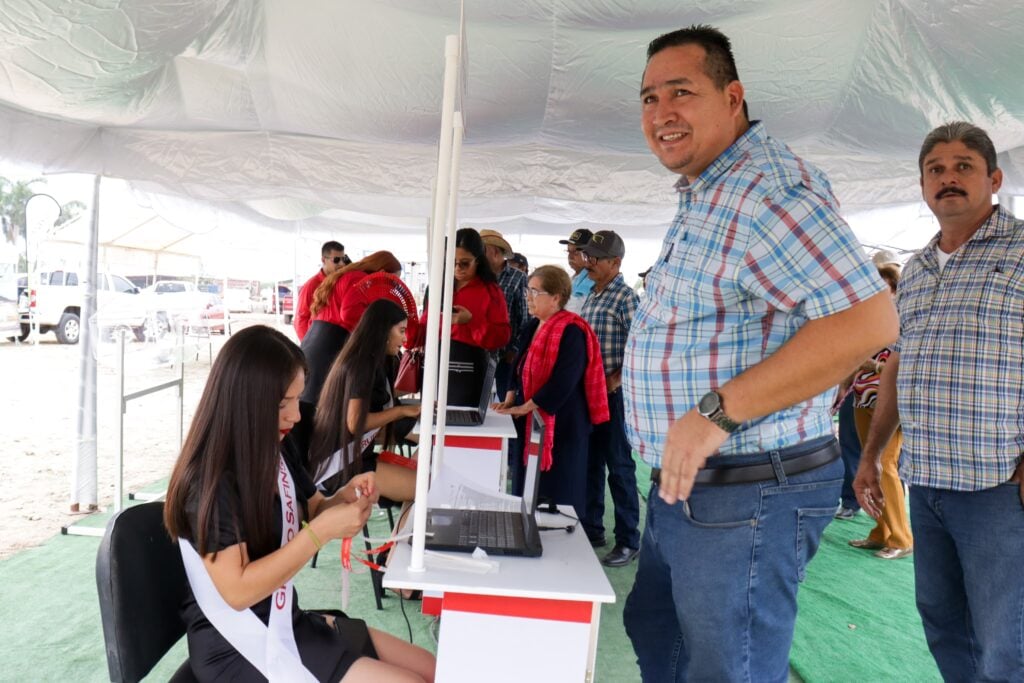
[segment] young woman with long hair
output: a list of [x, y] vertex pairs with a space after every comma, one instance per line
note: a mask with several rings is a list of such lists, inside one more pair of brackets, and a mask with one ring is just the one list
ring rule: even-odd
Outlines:
[[287, 436], [299, 419], [298, 398], [304, 385], [304, 360], [299, 348], [277, 330], [255, 325], [236, 334], [227, 341], [214, 363], [182, 451], [172, 472], [164, 513], [165, 526], [180, 545], [191, 588], [181, 610], [187, 626], [191, 670], [200, 681], [229, 680], [408, 681], [433, 681], [434, 657], [427, 652], [337, 612], [332, 614], [300, 610], [291, 580], [327, 540], [355, 536], [365, 523], [377, 493], [373, 474], [354, 476], [330, 499], [318, 492], [299, 462]]
[[389, 300], [381, 299], [370, 304], [343, 350], [331, 367], [317, 406], [313, 435], [310, 447], [310, 470], [318, 480], [340, 470], [343, 481], [363, 472], [376, 470], [376, 486], [383, 496], [399, 502], [413, 499], [415, 484], [415, 471], [400, 465], [377, 461], [374, 442], [392, 446], [405, 436], [420, 408], [418, 404], [402, 405], [394, 395], [393, 381], [398, 352], [405, 342], [407, 317], [401, 307]]

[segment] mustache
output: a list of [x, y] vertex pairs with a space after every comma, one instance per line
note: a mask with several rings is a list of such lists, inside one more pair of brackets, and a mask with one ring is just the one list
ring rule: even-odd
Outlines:
[[940, 199], [946, 196], [951, 195], [956, 195], [966, 197], [967, 193], [963, 190], [957, 187], [947, 187], [939, 191], [935, 196], [936, 199]]

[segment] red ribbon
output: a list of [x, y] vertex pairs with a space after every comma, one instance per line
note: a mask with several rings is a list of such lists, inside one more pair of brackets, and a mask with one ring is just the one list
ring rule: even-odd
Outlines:
[[[352, 551], [352, 538], [343, 538], [341, 546], [341, 561], [342, 567], [346, 570], [351, 571]], [[377, 547], [368, 549], [363, 552], [367, 558], [385, 551], [394, 546], [394, 541], [389, 541]], [[380, 571], [384, 571], [384, 568], [379, 564], [369, 559], [364, 559], [358, 556], [353, 558], [373, 570]]]

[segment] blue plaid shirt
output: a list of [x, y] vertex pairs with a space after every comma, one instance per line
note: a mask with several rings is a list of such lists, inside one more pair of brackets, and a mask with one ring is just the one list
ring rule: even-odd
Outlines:
[[904, 438], [900, 474], [912, 485], [968, 491], [993, 487], [1009, 480], [1024, 451], [1024, 223], [999, 207], [962, 248], [955, 251], [940, 272], [935, 252], [938, 236], [908, 262], [897, 293], [901, 333], [896, 349], [900, 354], [897, 382], [898, 402]]
[[598, 337], [605, 374], [609, 375], [621, 368], [628, 334], [639, 299], [637, 295], [625, 282], [621, 274], [617, 274], [600, 293], [596, 288], [591, 290], [585, 301], [579, 314], [590, 326]]
[[[637, 311], [626, 347], [623, 376], [627, 434], [646, 462], [659, 467], [669, 425], [695, 406], [701, 396], [773, 354], [809, 320], [840, 312], [884, 290], [885, 285], [838, 212], [837, 202], [823, 173], [793, 154], [785, 145], [769, 137], [757, 121], [689, 185], [683, 176], [678, 183], [679, 209], [662, 246], [660, 257], [647, 277], [647, 295]], [[743, 425], [718, 450], [724, 456], [777, 449], [833, 433], [830, 410], [834, 390]]]
[[506, 264], [501, 272], [497, 274], [497, 283], [502, 290], [507, 304], [509, 321], [511, 329], [511, 336], [509, 345], [498, 352], [499, 358], [509, 351], [518, 353], [518, 345], [520, 333], [528, 317], [527, 308], [525, 298], [527, 283], [526, 274]]

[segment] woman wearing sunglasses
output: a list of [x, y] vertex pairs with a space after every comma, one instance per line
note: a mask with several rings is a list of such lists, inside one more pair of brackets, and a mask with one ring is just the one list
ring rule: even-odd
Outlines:
[[[464, 228], [457, 231], [454, 267], [454, 286], [451, 340], [493, 352], [507, 345], [512, 335], [505, 298], [486, 257], [484, 244], [478, 232], [472, 228]], [[425, 340], [426, 301], [419, 343], [421, 347]]]
[[519, 447], [509, 450], [514, 494], [521, 495], [525, 470], [525, 428], [530, 413], [537, 410], [546, 427], [541, 453], [540, 499], [573, 506], [579, 519], [585, 512], [589, 438], [593, 425], [608, 421], [609, 415], [605, 378], [597, 337], [585, 320], [564, 308], [571, 295], [572, 285], [567, 273], [561, 267], [546, 265], [536, 269], [528, 279], [526, 294], [529, 313], [533, 316], [527, 323], [520, 337], [520, 353], [515, 362], [514, 383], [502, 402], [492, 405], [494, 411], [515, 416]]

